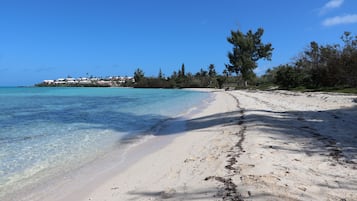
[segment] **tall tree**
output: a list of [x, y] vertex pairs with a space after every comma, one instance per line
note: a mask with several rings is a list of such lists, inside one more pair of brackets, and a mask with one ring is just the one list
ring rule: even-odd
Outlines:
[[185, 67], [184, 62], [181, 67], [181, 70], [179, 70], [179, 76], [183, 78], [183, 76], [184, 78], [186, 74], [185, 73]]
[[357, 36], [355, 36], [351, 35], [351, 32], [344, 32], [343, 36], [341, 36], [342, 41], [344, 42], [344, 46], [341, 55], [341, 62], [345, 72], [344, 75], [348, 85], [356, 87], [357, 85]]
[[208, 73], [211, 78], [217, 77], [215, 76], [217, 75], [214, 64], [210, 64], [209, 67], [209, 72]]
[[320, 54], [320, 48], [317, 42], [313, 41], [311, 42], [310, 43], [310, 48], [304, 52], [307, 57], [307, 62], [309, 63], [309, 67], [312, 68], [317, 69], [319, 67], [320, 61], [321, 52]]
[[159, 70], [158, 79], [163, 79], [164, 77], [163, 73], [162, 72], [161, 67]]
[[138, 67], [134, 73], [134, 78], [136, 83], [140, 82], [144, 77], [144, 73], [143, 70], [142, 70], [139, 68]]
[[247, 82], [254, 74], [253, 70], [257, 67], [257, 61], [261, 59], [271, 60], [273, 48], [271, 43], [266, 44], [262, 43], [261, 38], [264, 32], [263, 28], [260, 28], [254, 33], [250, 30], [245, 34], [239, 30], [235, 31], [231, 31], [231, 36], [227, 38], [227, 41], [233, 45], [232, 52], [228, 52], [228, 56], [230, 64], [227, 64], [226, 67], [229, 72], [233, 72], [237, 74], [241, 74], [246, 86], [247, 86]]

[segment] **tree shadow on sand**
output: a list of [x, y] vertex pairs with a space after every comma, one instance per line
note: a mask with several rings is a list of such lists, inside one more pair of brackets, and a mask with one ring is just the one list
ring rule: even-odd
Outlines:
[[[225, 113], [220, 113], [198, 118], [183, 120], [187, 125], [187, 131], [200, 130], [216, 126], [238, 125], [241, 120], [247, 128], [254, 127], [261, 133], [270, 133], [272, 140], [284, 140], [286, 146], [279, 146], [266, 144], [262, 148], [269, 149], [273, 149], [299, 153], [304, 152], [308, 157], [316, 155], [324, 156], [330, 161], [332, 166], [340, 166], [343, 168], [349, 168], [357, 170], [357, 107], [319, 111], [286, 111], [280, 112], [265, 110], [252, 110], [236, 111]], [[342, 178], [338, 187], [323, 183], [316, 185], [330, 189], [339, 188], [337, 189], [357, 190], [356, 181], [354, 178]], [[147, 192], [133, 192], [131, 193], [146, 197], [156, 196], [160, 197], [160, 192], [153, 193]], [[199, 199], [203, 192], [193, 192], [184, 200], [192, 200]], [[335, 173], [320, 172], [319, 175], [331, 178], [336, 178]], [[260, 194], [251, 196], [252, 200], [255, 197], [273, 197], [277, 195]], [[289, 147], [289, 143], [294, 143], [297, 141], [300, 147], [296, 149]], [[160, 134], [167, 135], [177, 134], [174, 130], [166, 130], [166, 132]], [[178, 197], [183, 196], [178, 193]]]
[[[254, 113], [252, 114], [246, 114], [245, 123], [252, 125], [256, 125], [261, 132], [275, 133], [279, 136], [284, 136], [294, 142], [294, 140], [305, 139], [306, 141], [303, 148], [307, 155], [316, 154], [326, 155], [330, 156], [338, 161], [349, 163], [355, 163], [357, 158], [357, 107], [349, 108], [335, 110], [315, 111], [299, 111], [277, 112], [261, 110], [256, 110], [246, 111], [246, 113]], [[291, 151], [297, 151], [301, 152], [301, 150], [290, 150]]]
[[128, 194], [133, 196], [132, 200], [142, 200], [143, 198], [144, 197], [153, 198], [156, 200], [209, 200], [216, 196], [217, 196], [218, 189], [216, 188], [198, 189], [192, 190], [188, 189], [185, 187], [180, 187], [180, 189], [177, 189], [169, 188], [165, 190], [159, 191], [137, 191], [129, 192]]

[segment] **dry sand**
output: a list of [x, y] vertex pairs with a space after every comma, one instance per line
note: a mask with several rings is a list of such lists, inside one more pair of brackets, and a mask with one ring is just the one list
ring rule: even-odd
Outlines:
[[[156, 137], [153, 141], [168, 138], [172, 141], [135, 161], [126, 169], [113, 174], [104, 182], [99, 183], [81, 198], [86, 201], [153, 200], [337, 200], [357, 200], [357, 96], [349, 96], [337, 94], [313, 93], [297, 93], [282, 91], [263, 92], [259, 91], [216, 91], [214, 100], [202, 112], [194, 115], [186, 121], [187, 130], [183, 132], [169, 132], [175, 128], [168, 128], [166, 135]], [[78, 197], [69, 195], [62, 200], [78, 200]], [[150, 143], [136, 147], [145, 151]]]
[[233, 178], [244, 200], [357, 200], [357, 96], [350, 96], [338, 94], [314, 93], [297, 93], [282, 91], [267, 92], [255, 91], [236, 91], [230, 93], [239, 99], [240, 107], [244, 108], [245, 139], [243, 143], [244, 154], [240, 156], [234, 166], [238, 172]]

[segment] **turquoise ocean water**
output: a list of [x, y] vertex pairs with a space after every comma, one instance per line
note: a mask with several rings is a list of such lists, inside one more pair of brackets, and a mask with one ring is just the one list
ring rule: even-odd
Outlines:
[[124, 139], [137, 138], [137, 136], [148, 135], [163, 121], [178, 117], [200, 105], [210, 97], [208, 93], [190, 91], [186, 90], [142, 89], [116, 88], [8, 88], [2, 87], [0, 91], [0, 197], [28, 183], [41, 182], [41, 178], [45, 178], [55, 174], [60, 174], [65, 170], [74, 169], [109, 151], [114, 147], [120, 146]]

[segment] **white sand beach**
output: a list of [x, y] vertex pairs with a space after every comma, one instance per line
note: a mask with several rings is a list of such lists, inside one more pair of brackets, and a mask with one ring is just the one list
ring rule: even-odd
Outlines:
[[[142, 201], [147, 200], [329, 200], [357, 200], [357, 96], [321, 93], [301, 93], [282, 91], [214, 91], [215, 99], [200, 113], [183, 122], [176, 122], [163, 130], [162, 134], [132, 149], [128, 155], [141, 153], [128, 167], [119, 171], [113, 170], [105, 180], [98, 181], [94, 179], [90, 185], [72, 192], [57, 192], [56, 196], [51, 196], [51, 200], [115, 201], [124, 200]], [[175, 128], [178, 124], [186, 123], [187, 129], [183, 131]]]
[[103, 201], [116, 200], [223, 200], [271, 200], [357, 200], [357, 119], [356, 96], [320, 93], [298, 93], [282, 91], [267, 92], [255, 91], [240, 91], [224, 92], [215, 92], [216, 99], [202, 112], [193, 116], [187, 123], [188, 129], [174, 138], [172, 142], [137, 161], [124, 171], [115, 175], [89, 193], [83, 200]]

